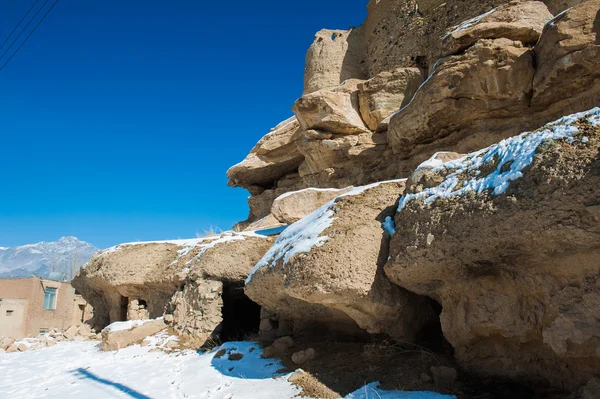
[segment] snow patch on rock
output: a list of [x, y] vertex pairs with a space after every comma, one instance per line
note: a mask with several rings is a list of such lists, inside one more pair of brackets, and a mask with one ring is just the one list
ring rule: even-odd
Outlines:
[[342, 197], [358, 195], [369, 189], [384, 183], [397, 182], [404, 182], [406, 179], [374, 183], [366, 186], [356, 187], [332, 200], [297, 222], [292, 224], [284, 230], [269, 250], [255, 266], [246, 280], [246, 284], [250, 282], [255, 272], [264, 267], [273, 267], [282, 258], [285, 264], [294, 256], [300, 253], [307, 253], [314, 247], [319, 247], [325, 244], [329, 237], [320, 235], [334, 222], [334, 214], [333, 207], [337, 200]]
[[[509, 138], [487, 148], [474, 152], [456, 160], [445, 163], [436, 167], [435, 170], [445, 169], [453, 172], [448, 174], [443, 182], [437, 186], [426, 189], [418, 193], [407, 194], [401, 197], [398, 208], [398, 213], [410, 202], [416, 200], [424, 200], [424, 204], [429, 204], [440, 198], [447, 198], [464, 195], [470, 192], [480, 193], [490, 189], [493, 196], [505, 193], [511, 182], [523, 177], [523, 170], [530, 165], [540, 144], [546, 140], [572, 139], [573, 135], [579, 131], [575, 123], [583, 119], [595, 126], [600, 125], [600, 108], [596, 107], [590, 110], [564, 117], [554, 122], [547, 124], [543, 130], [523, 133], [517, 136]], [[496, 162], [496, 169], [483, 177], [479, 170], [482, 166]]]

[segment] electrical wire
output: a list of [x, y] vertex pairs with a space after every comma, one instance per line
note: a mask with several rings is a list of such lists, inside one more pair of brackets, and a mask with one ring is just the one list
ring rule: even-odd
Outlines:
[[46, 0], [44, 3], [38, 10], [25, 26], [11, 43], [8, 47], [0, 57], [0, 61], [3, 58], [10, 49], [17, 41], [37, 16], [44, 7], [45, 7], [49, 0]]
[[7, 37], [4, 42], [0, 45], [0, 49], [7, 43], [10, 38], [14, 33], [23, 21], [32, 10], [34, 7], [39, 1], [40, 0], [35, 0], [35, 2], [33, 4], [21, 19], [12, 31]]
[[[37, 29], [59, 1], [60, 0], [56, 0], [55, 2], [48, 10], [37, 24], [25, 39], [19, 46], [6, 62], [0, 67], [0, 71], [2, 71], [6, 65], [7, 65], [23, 46]], [[2, 58], [1, 56], [0, 59]]]

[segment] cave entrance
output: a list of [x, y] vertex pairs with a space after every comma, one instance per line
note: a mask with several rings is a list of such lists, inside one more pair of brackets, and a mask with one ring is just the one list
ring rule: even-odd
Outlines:
[[441, 325], [440, 316], [443, 309], [441, 304], [440, 304], [435, 300], [429, 297], [430, 304], [437, 316], [438, 316], [435, 321], [425, 325], [417, 335], [416, 338], [416, 343], [420, 346], [425, 348], [433, 352], [441, 354], [453, 354], [453, 347], [446, 339], [443, 333]]
[[222, 298], [223, 302], [222, 313], [223, 321], [220, 336], [222, 342], [237, 340], [247, 340], [249, 336], [258, 334], [260, 323], [260, 306], [251, 300], [244, 294], [244, 282], [223, 282], [223, 287]]
[[117, 321], [125, 321], [127, 320], [128, 308], [129, 301], [127, 297], [121, 296], [120, 303], [120, 319]]

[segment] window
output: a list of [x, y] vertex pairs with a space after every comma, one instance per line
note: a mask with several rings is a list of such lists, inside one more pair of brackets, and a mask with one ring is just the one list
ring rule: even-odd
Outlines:
[[55, 288], [45, 288], [44, 305], [44, 309], [47, 310], [55, 310], [56, 308], [56, 293], [57, 289]]
[[12, 310], [6, 310], [6, 316], [12, 316], [12, 315], [14, 311]]
[[40, 335], [45, 334], [49, 332], [49, 328], [41, 328], [40, 327], [39, 332]]

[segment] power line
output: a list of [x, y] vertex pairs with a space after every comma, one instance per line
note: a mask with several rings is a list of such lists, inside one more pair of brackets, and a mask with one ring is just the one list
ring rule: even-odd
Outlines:
[[49, 9], [44, 15], [42, 18], [25, 39], [21, 44], [10, 57], [0, 68], [1, 72], [4, 68], [12, 59], [22, 47], [28, 40], [37, 29], [47, 16], [49, 14], [59, 1], [60, 0], [56, 0], [56, 1]]
[[7, 43], [10, 38], [14, 33], [23, 21], [32, 10], [34, 7], [39, 1], [40, 0], [35, 0], [35, 2], [33, 4], [21, 19], [12, 31], [7, 37], [4, 42], [0, 45], [0, 49]]
[[0, 57], [0, 61], [3, 58], [10, 49], [17, 41], [37, 16], [44, 7], [45, 7], [49, 0], [46, 0], [44, 3], [38, 10], [25, 26], [11, 43], [8, 47]]

